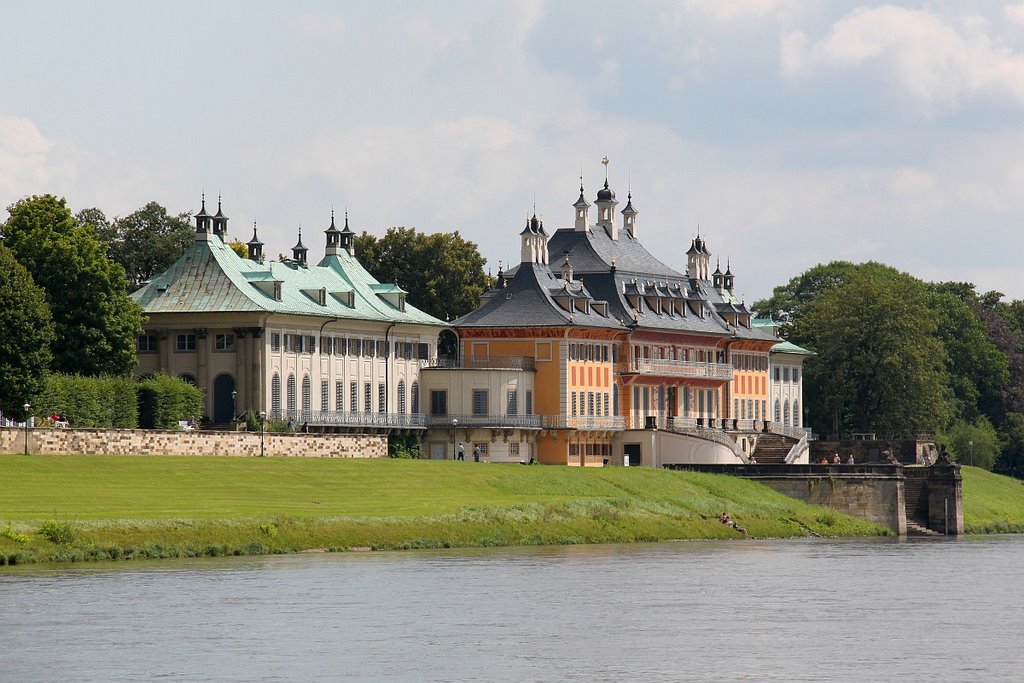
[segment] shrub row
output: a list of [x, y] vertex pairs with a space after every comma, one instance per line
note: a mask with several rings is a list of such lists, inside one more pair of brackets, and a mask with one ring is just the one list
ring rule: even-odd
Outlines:
[[175, 429], [179, 421], [202, 416], [204, 411], [204, 397], [201, 389], [181, 380], [164, 374], [158, 374], [138, 383], [139, 425], [144, 428]]
[[126, 377], [87, 377], [76, 375], [52, 374], [47, 377], [43, 393], [37, 400], [32, 412], [36, 417], [45, 418], [55, 413], [65, 416], [73, 428], [151, 428], [176, 429], [179, 421], [203, 415], [204, 398], [202, 390], [177, 378], [159, 374], [138, 382]]

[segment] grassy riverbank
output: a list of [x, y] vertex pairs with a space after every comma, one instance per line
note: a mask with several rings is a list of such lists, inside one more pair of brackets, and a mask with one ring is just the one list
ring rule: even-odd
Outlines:
[[1024, 533], [1024, 481], [995, 474], [979, 468], [962, 466], [965, 532], [974, 534], [981, 533]]
[[720, 475], [660, 471], [643, 468], [604, 468], [596, 469], [399, 460], [333, 460], [329, 459], [58, 456], [0, 456], [0, 563], [292, 552], [312, 549], [345, 550], [649, 541], [706, 538], [742, 538], [741, 534], [717, 521], [725, 509], [754, 537], [881, 535], [889, 532], [879, 526], [785, 497], [756, 483]]

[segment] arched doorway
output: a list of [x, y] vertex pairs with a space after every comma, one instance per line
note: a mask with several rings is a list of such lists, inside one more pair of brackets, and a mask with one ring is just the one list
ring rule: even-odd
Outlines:
[[225, 374], [221, 374], [216, 377], [214, 381], [214, 411], [213, 420], [215, 424], [222, 424], [232, 421], [235, 417], [234, 412], [235, 400], [232, 394], [235, 390], [235, 380], [231, 375]]

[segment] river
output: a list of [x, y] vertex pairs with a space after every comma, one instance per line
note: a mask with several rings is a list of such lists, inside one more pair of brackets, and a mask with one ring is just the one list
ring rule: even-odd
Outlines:
[[301, 555], [0, 570], [0, 680], [9, 681], [617, 681], [1024, 680], [1024, 536], [948, 540], [783, 540]]

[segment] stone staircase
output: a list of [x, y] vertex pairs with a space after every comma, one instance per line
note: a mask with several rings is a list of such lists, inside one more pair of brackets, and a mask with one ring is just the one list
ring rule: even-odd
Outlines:
[[906, 516], [908, 527], [912, 523], [927, 529], [928, 521], [928, 498], [927, 485], [925, 479], [906, 477], [904, 484], [904, 496]]
[[765, 433], [758, 436], [753, 456], [758, 464], [784, 464], [786, 456], [798, 441], [795, 439], [772, 433]]
[[935, 537], [942, 535], [938, 532], [930, 529], [915, 522], [913, 522], [908, 519], [906, 524], [908, 536], [914, 536]]

